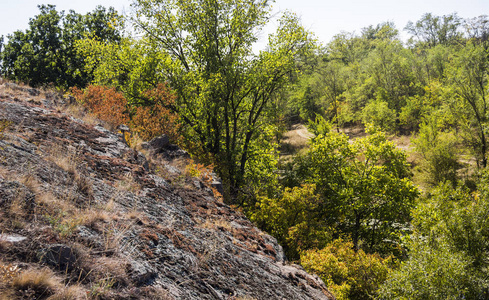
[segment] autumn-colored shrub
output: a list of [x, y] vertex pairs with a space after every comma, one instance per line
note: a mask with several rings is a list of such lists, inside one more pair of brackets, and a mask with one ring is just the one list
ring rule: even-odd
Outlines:
[[86, 88], [87, 89], [81, 90], [77, 88], [72, 88], [71, 92], [76, 99], [85, 107], [98, 118], [108, 123], [109, 126], [113, 129], [119, 125], [128, 123], [129, 121], [128, 104], [126, 99], [122, 93], [113, 88], [102, 86], [97, 86], [91, 85]]
[[335, 295], [336, 299], [372, 299], [376, 295], [380, 285], [387, 279], [387, 276], [393, 265], [392, 257], [383, 258], [376, 254], [368, 254], [361, 250], [355, 252], [352, 242], [339, 239], [329, 244], [324, 248], [320, 250], [310, 250], [306, 251], [301, 254], [301, 264], [307, 271], [318, 274]]
[[99, 119], [106, 122], [113, 129], [122, 124], [129, 124], [133, 133], [137, 133], [140, 138], [146, 141], [166, 133], [172, 142], [177, 143], [181, 141], [180, 128], [178, 121], [178, 115], [172, 112], [171, 108], [175, 102], [175, 97], [170, 90], [165, 84], [158, 84], [156, 88], [148, 90], [143, 93], [145, 100], [141, 106], [131, 109], [130, 105], [122, 93], [117, 91], [113, 88], [102, 86], [95, 86], [91, 85], [83, 90], [76, 88], [72, 88], [71, 92], [76, 99], [80, 103]]
[[165, 84], [160, 84], [155, 88], [147, 91], [143, 94], [148, 100], [148, 106], [143, 106], [137, 107], [131, 121], [131, 128], [144, 140], [149, 140], [160, 135], [165, 134], [174, 142], [179, 142], [181, 139], [180, 130], [180, 126], [178, 123], [178, 115], [172, 112], [169, 108], [175, 104], [175, 97], [170, 90]]

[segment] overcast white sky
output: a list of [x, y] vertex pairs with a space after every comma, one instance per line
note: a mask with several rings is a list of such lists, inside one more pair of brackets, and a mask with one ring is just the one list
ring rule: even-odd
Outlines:
[[[430, 12], [436, 15], [444, 15], [457, 12], [460, 17], [466, 18], [489, 14], [489, 0], [359, 0], [277, 0], [272, 8], [275, 12], [288, 9], [295, 12], [300, 16], [305, 27], [315, 33], [319, 40], [325, 44], [330, 41], [333, 36], [343, 31], [360, 33], [361, 28], [387, 21], [393, 21], [401, 32], [409, 20], [416, 21], [425, 13]], [[37, 8], [37, 4], [55, 4], [58, 10], [68, 10], [73, 9], [79, 13], [85, 13], [93, 10], [98, 4], [107, 7], [112, 6], [121, 13], [130, 11], [130, 4], [132, 0], [40, 0], [0, 0], [0, 35], [6, 35], [16, 30], [25, 30], [28, 25], [28, 20], [39, 12]]]

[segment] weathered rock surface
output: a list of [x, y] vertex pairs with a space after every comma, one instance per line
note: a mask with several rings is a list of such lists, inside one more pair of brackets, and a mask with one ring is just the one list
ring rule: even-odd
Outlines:
[[[19, 264], [39, 264], [66, 272], [70, 283], [78, 283], [89, 288], [95, 284], [96, 274], [106, 274], [112, 280], [111, 291], [104, 297], [111, 299], [333, 299], [325, 285], [318, 277], [308, 274], [299, 266], [286, 264], [282, 249], [274, 238], [260, 231], [242, 214], [217, 200], [210, 189], [201, 184], [202, 188], [188, 183], [197, 180], [192, 178], [181, 181], [166, 177], [159, 170], [172, 170], [167, 160], [171, 155], [153, 159], [151, 169], [144, 155], [128, 147], [121, 136], [98, 126], [90, 125], [49, 107], [42, 102], [53, 104], [51, 100], [30, 103], [0, 92], [0, 119], [9, 120], [11, 124], [0, 143], [0, 220], [15, 220], [23, 225], [16, 226], [14, 221], [0, 223], [2, 236], [19, 236], [27, 238], [0, 248], [0, 258]], [[51, 199], [61, 199], [73, 207], [72, 216], [63, 215], [62, 207], [49, 209]], [[163, 140], [157, 145], [176, 153], [182, 150], [172, 148]], [[25, 93], [38, 96], [37, 92], [26, 89]], [[13, 208], [23, 208], [17, 214]]]

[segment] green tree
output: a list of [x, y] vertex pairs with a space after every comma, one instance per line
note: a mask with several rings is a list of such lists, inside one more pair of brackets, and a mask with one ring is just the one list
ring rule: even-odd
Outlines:
[[467, 268], [470, 264], [469, 259], [460, 252], [455, 252], [445, 244], [439, 243], [435, 244], [416, 239], [408, 244], [409, 250], [409, 259], [401, 264], [400, 268], [391, 273], [388, 279], [382, 286], [379, 293], [379, 299], [444, 299], [484, 299], [468, 292], [476, 286], [472, 274], [468, 272]]
[[389, 132], [395, 130], [396, 115], [395, 111], [389, 108], [387, 102], [381, 101], [372, 101], [365, 106], [362, 112], [362, 120], [365, 125], [371, 124], [385, 131]]
[[395, 242], [399, 237], [410, 217], [410, 211], [418, 194], [418, 190], [409, 179], [409, 169], [406, 159], [406, 155], [392, 143], [388, 141], [383, 133], [372, 128], [367, 128], [368, 137], [351, 141], [343, 134], [332, 132], [317, 136], [312, 140], [309, 151], [303, 157], [299, 157], [296, 170], [296, 176], [306, 183], [314, 183], [321, 198], [321, 217], [338, 231], [351, 236], [355, 249], [362, 247], [367, 250], [386, 252], [393, 251], [396, 247]]
[[489, 246], [489, 218], [488, 213], [489, 207], [488, 180], [487, 171], [482, 173], [475, 192], [470, 192], [467, 188], [461, 187], [454, 188], [448, 183], [441, 184], [424, 198], [413, 212], [413, 235], [408, 242], [408, 259], [402, 263], [400, 268], [391, 274], [382, 289], [381, 299], [486, 299], [489, 286], [487, 279], [487, 274]]
[[1, 71], [5, 77], [26, 82], [34, 86], [44, 85], [52, 83], [56, 86], [66, 88], [73, 86], [85, 86], [92, 79], [91, 74], [84, 72], [84, 57], [77, 55], [74, 46], [76, 40], [82, 39], [86, 35], [92, 35], [103, 41], [110, 42], [120, 41], [121, 33], [117, 24], [123, 19], [111, 8], [107, 10], [102, 7], [97, 7], [93, 12], [83, 16], [72, 11], [65, 16], [64, 11], [58, 12], [54, 5], [39, 5], [40, 14], [29, 20], [29, 28], [25, 32], [17, 31], [7, 36], [8, 40], [1, 55]]
[[426, 116], [425, 121], [421, 124], [418, 135], [414, 141], [416, 151], [421, 154], [423, 159], [420, 164], [420, 168], [426, 175], [426, 182], [431, 185], [435, 186], [442, 182], [449, 181], [455, 186], [458, 180], [457, 171], [461, 168], [461, 164], [458, 162], [458, 158], [460, 146], [456, 136], [456, 132], [452, 129], [445, 128], [443, 121], [442, 112], [433, 112], [431, 116]]
[[173, 63], [168, 70], [169, 84], [178, 95], [176, 109], [189, 129], [187, 137], [195, 147], [197, 153], [209, 156], [216, 166], [225, 186], [225, 195], [228, 199], [237, 197], [246, 179], [247, 164], [253, 156], [252, 144], [261, 137], [261, 130], [265, 125], [267, 110], [270, 103], [280, 90], [285, 87], [302, 54], [311, 48], [312, 44], [307, 33], [298, 23], [298, 17], [286, 12], [281, 19], [276, 34], [270, 36], [268, 47], [257, 55], [252, 52], [252, 44], [258, 40], [256, 32], [264, 26], [269, 18], [269, 1], [265, 0], [254, 1], [234, 0], [200, 0], [184, 1], [166, 0], [162, 1], [146, 0], [136, 0], [133, 4], [136, 13], [133, 18], [135, 25], [154, 46], [168, 55]]
[[[480, 15], [480, 16], [468, 19], [465, 20], [464, 25], [467, 35], [469, 39], [477, 41], [481, 43], [486, 43], [489, 39], [489, 16], [485, 15]], [[486, 47], [487, 49], [487, 44]]]
[[323, 67], [319, 68], [318, 72], [324, 84], [323, 90], [324, 96], [324, 101], [323, 105], [326, 109], [326, 113], [329, 117], [329, 121], [336, 123], [336, 128], [339, 132], [340, 122], [340, 116], [343, 97], [341, 96], [344, 91], [345, 87], [344, 78], [345, 77], [344, 70], [344, 65], [337, 60], [326, 62]]
[[118, 43], [105, 43], [94, 37], [76, 41], [76, 49], [79, 55], [85, 57], [85, 68], [88, 73], [93, 74], [93, 82], [99, 85], [115, 87], [124, 93], [130, 104], [134, 106], [150, 106], [154, 104], [145, 95], [145, 91], [155, 88], [167, 78], [167, 69], [169, 64], [171, 64], [171, 60], [166, 54], [151, 46], [149, 42], [145, 39], [136, 40], [131, 38], [124, 38]]
[[460, 29], [462, 21], [460, 17], [455, 13], [449, 15], [439, 16], [435, 16], [430, 13], [425, 13], [422, 18], [415, 23], [409, 21], [405, 28], [421, 45], [425, 45], [429, 47], [433, 47], [440, 44], [445, 45], [452, 44], [460, 40], [462, 36]]
[[487, 91], [489, 75], [489, 63], [488, 54], [482, 45], [469, 42], [464, 48], [457, 52], [452, 65], [448, 71], [449, 77], [448, 82], [450, 83], [454, 93], [451, 104], [452, 112], [459, 120], [459, 124], [464, 142], [472, 149], [476, 159], [478, 167], [485, 168], [487, 164], [488, 139], [487, 134], [486, 127], [488, 123], [489, 111], [488, 103], [489, 95]]

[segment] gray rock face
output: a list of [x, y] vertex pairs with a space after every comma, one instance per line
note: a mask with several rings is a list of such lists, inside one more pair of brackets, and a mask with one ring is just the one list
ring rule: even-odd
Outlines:
[[[195, 178], [172, 181], [162, 175], [172, 168], [165, 159], [172, 153], [186, 153], [172, 145], [163, 136], [150, 147], [164, 150], [165, 155], [155, 158], [159, 168], [150, 168], [144, 156], [130, 148], [121, 140], [121, 136], [99, 127], [85, 124], [61, 113], [4, 97], [0, 97], [0, 119], [7, 119], [13, 124], [0, 144], [0, 207], [5, 208], [12, 207], [13, 203], [20, 203], [25, 212], [26, 226], [0, 228], [3, 235], [20, 235], [28, 239], [11, 247], [0, 247], [0, 255], [18, 263], [39, 263], [57, 270], [69, 277], [69, 283], [78, 282], [88, 290], [95, 281], [94, 276], [106, 276], [113, 279], [109, 299], [257, 299], [333, 299], [323, 282], [317, 277], [307, 273], [299, 266], [287, 264], [281, 247], [274, 238], [259, 230], [242, 214], [214, 198], [209, 188], [200, 188], [204, 183], [194, 184]], [[50, 198], [45, 195], [65, 201], [80, 213], [91, 212], [79, 217], [64, 216], [58, 207], [50, 208], [69, 222], [48, 218]], [[57, 162], [52, 156], [54, 147], [63, 159], [69, 158], [72, 166]], [[17, 180], [27, 174], [35, 184]]]

